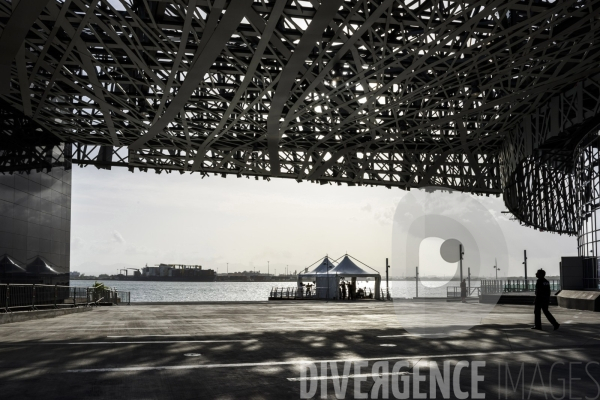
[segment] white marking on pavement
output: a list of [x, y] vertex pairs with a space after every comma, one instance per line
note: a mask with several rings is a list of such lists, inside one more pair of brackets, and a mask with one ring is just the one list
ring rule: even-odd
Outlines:
[[399, 375], [410, 375], [411, 373], [405, 371], [403, 372], [374, 373], [345, 375], [339, 376], [340, 375], [332, 376], [315, 376], [295, 378], [287, 378], [288, 381], [300, 381], [323, 380], [344, 379], [361, 378], [365, 378], [378, 376], [378, 377]]
[[127, 367], [97, 368], [66, 370], [65, 373], [86, 373], [109, 372], [134, 372], [158, 370], [177, 370], [200, 369], [226, 368], [254, 367], [284, 365], [303, 365], [313, 363], [322, 363], [368, 361], [408, 360], [419, 359], [448, 358], [484, 356], [511, 354], [541, 353], [583, 350], [589, 350], [590, 347], [597, 347], [597, 344], [592, 346], [572, 348], [544, 349], [521, 350], [515, 351], [478, 352], [474, 353], [456, 353], [441, 355], [422, 355], [368, 358], [332, 359], [323, 360], [314, 359], [290, 361], [243, 363], [217, 364], [184, 365], [168, 366], [143, 366]]
[[176, 337], [191, 336], [191, 334], [166, 334], [162, 335], [158, 334], [159, 335], [132, 335], [106, 336], [108, 338], [129, 338], [148, 337]]
[[[224, 343], [247, 342], [254, 342], [258, 340], [254, 339], [249, 339], [247, 340], [183, 340], [161, 341], [110, 341], [88, 342], [76, 342], [64, 343], [70, 345], [95, 345], [118, 344], [159, 344], [166, 343], [164, 344], [183, 343]], [[60, 343], [52, 343], [55, 344], [62, 344]]]
[[33, 343], [24, 341], [8, 343], [1, 343], [0, 347], [5, 346], [41, 345], [101, 345], [124, 344], [163, 344], [186, 343], [225, 343], [248, 342], [256, 342], [256, 339], [249, 339], [245, 340], [194, 340], [150, 341], [106, 341], [84, 342], [35, 342]]
[[433, 336], [446, 335], [443, 333], [424, 333], [422, 334], [410, 334], [390, 335], [386, 335], [376, 336], [379, 338], [384, 338], [403, 337], [412, 337], [429, 336]]
[[[532, 329], [531, 327], [522, 327], [518, 328], [512, 328], [500, 329], [503, 331], [517, 331], [521, 330], [526, 331], [536, 331], [536, 334], [539, 334], [540, 330], [536, 329]], [[547, 334], [548, 332], [541, 329], [542, 333], [546, 333]]]

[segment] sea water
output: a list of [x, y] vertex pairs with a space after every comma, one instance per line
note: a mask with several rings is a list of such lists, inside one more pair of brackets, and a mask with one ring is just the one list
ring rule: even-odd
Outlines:
[[[131, 292], [131, 302], [190, 302], [213, 301], [267, 301], [271, 290], [273, 287], [283, 288], [296, 286], [295, 282], [179, 282], [99, 280], [108, 286], [118, 290]], [[447, 286], [458, 288], [460, 282], [450, 282], [445, 286], [437, 287], [443, 282], [422, 281], [419, 287], [419, 297], [447, 297]], [[394, 297], [411, 298], [416, 294], [415, 281], [390, 281], [391, 292]], [[70, 280], [71, 286], [82, 287], [91, 287], [95, 281], [91, 280]], [[358, 282], [357, 287], [374, 290], [374, 280], [366, 282]], [[471, 287], [479, 287], [480, 281], [471, 281]], [[380, 287], [385, 291], [385, 280]]]

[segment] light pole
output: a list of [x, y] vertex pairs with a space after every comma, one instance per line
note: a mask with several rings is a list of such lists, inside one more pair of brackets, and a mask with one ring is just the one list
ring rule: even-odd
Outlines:
[[459, 246], [460, 268], [460, 280], [461, 284], [463, 280], [463, 256], [464, 252], [463, 251], [463, 247], [461, 243]]
[[471, 286], [471, 278], [470, 267], [468, 267], [468, 293], [467, 297], [469, 297], [471, 292], [470, 290]]
[[418, 268], [419, 268], [417, 265], [416, 270], [416, 298], [418, 298], [418, 280], [419, 275]]
[[496, 276], [496, 280], [498, 280], [498, 275], [497, 277], [498, 271], [501, 269], [497, 267], [497, 266], [496, 264], [493, 268], [495, 269]]
[[524, 266], [524, 276], [526, 284], [527, 284], [528, 275], [527, 274], [527, 254], [525, 249], [524, 252], [524, 262], [522, 263]]
[[270, 261], [268, 261], [268, 275], [270, 275]]
[[390, 267], [388, 263], [388, 258], [386, 258], [386, 296], [386, 300], [390, 300], [389, 285], [389, 269]]

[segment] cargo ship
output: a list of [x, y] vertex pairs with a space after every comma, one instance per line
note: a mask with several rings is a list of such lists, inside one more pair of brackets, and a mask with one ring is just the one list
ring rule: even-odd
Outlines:
[[[196, 282], [215, 282], [217, 274], [213, 269], [203, 269], [201, 265], [169, 264], [165, 264], [161, 263], [153, 267], [146, 266], [140, 269], [130, 268], [126, 269], [121, 269], [126, 273], [117, 275], [116, 279], [120, 280], [137, 281], [145, 281]], [[128, 269], [133, 269], [133, 274], [129, 276]]]

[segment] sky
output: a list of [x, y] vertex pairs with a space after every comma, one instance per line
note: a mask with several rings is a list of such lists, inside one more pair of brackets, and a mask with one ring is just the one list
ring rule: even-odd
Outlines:
[[[125, 267], [137, 268], [163, 263], [197, 264], [216, 270], [220, 273], [251, 270], [281, 274], [286, 270], [299, 271], [328, 255], [337, 258], [347, 253], [384, 274], [385, 259], [391, 257], [393, 217], [398, 204], [407, 191], [382, 187], [354, 187], [317, 184], [284, 179], [258, 180], [244, 178], [212, 176], [202, 179], [199, 174], [129, 172], [125, 169], [99, 170], [93, 167], [74, 167], [72, 193], [71, 270], [91, 275], [116, 274], [118, 269]], [[550, 275], [557, 274], [561, 256], [576, 256], [576, 238], [544, 232], [521, 226], [500, 212], [505, 209], [501, 198], [477, 196], [477, 200], [486, 207], [497, 221], [506, 239], [509, 253], [509, 275], [522, 276], [523, 249], [527, 249], [529, 277], [539, 268], [544, 268]], [[428, 240], [426, 246], [439, 246], [442, 241]], [[494, 270], [491, 266], [482, 270], [492, 276]], [[448, 202], [458, 197], [448, 194]]]

